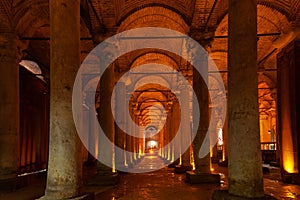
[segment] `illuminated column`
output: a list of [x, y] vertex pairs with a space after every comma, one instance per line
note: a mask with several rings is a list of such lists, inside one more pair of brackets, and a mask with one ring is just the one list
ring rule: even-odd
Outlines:
[[132, 119], [128, 119], [127, 127], [128, 126], [129, 126], [128, 131], [129, 129], [129, 133], [126, 134], [126, 149], [127, 153], [126, 158], [127, 165], [129, 165], [129, 166], [133, 163], [132, 148], [132, 135], [131, 137], [132, 130], [131, 122], [130, 124], [129, 121], [130, 120]]
[[190, 121], [190, 117], [189, 100], [189, 98], [190, 100], [188, 87], [184, 85], [180, 85], [180, 96], [181, 102], [180, 100], [181, 117], [180, 121], [181, 127], [181, 131], [180, 129], [181, 135], [181, 143], [180, 145], [182, 150], [180, 166], [175, 166], [175, 172], [178, 173], [183, 173], [187, 171], [192, 170], [192, 166], [190, 160], [191, 155], [190, 154], [190, 147], [186, 148], [188, 149], [183, 149], [185, 144], [191, 144], [191, 140]]
[[[195, 171], [192, 172], [190, 171], [186, 173], [187, 182], [192, 183], [220, 183], [220, 175], [211, 173], [210, 145], [210, 139], [206, 140], [205, 139], [208, 133], [209, 121], [210, 117], [209, 108], [209, 103], [208, 86], [204, 80], [208, 80], [208, 53], [201, 54], [203, 55], [198, 55], [199, 59], [195, 61], [201, 66], [201, 76], [196, 69], [193, 69], [193, 88], [195, 93], [197, 97], [197, 101], [193, 98], [193, 106], [197, 104], [199, 105], [199, 109], [200, 115], [193, 108], [193, 130], [196, 134], [192, 144], [193, 150], [193, 154], [195, 166]], [[196, 116], [198, 116], [201, 118], [196, 119]], [[197, 120], [200, 122], [196, 125]], [[194, 130], [197, 126], [198, 130]], [[200, 149], [202, 149], [200, 156]], [[215, 118], [211, 120], [216, 120]]]
[[[182, 117], [181, 120], [181, 130], [179, 130], [183, 133], [182, 136], [181, 140], [182, 142], [182, 146], [187, 143], [191, 144], [191, 136], [190, 121], [190, 117], [189, 100], [190, 99], [188, 87], [186, 86], [181, 86], [180, 90], [181, 106]], [[190, 158], [190, 148], [191, 147], [187, 148], [185, 152], [183, 152], [182, 159], [182, 166], [185, 167], [190, 170], [191, 169]]]
[[223, 153], [222, 151], [223, 155], [223, 161], [227, 162], [228, 160], [228, 113], [226, 113], [225, 121], [223, 127]]
[[[195, 93], [196, 93], [198, 102], [194, 102], [199, 104], [200, 116], [199, 125], [196, 136], [195, 137], [193, 143], [193, 152], [194, 157], [195, 167], [196, 174], [210, 174], [210, 154], [209, 149], [206, 156], [200, 159], [199, 156], [200, 147], [205, 144], [203, 144], [204, 139], [208, 131], [209, 121], [209, 108], [208, 89], [206, 84], [203, 79], [208, 77], [202, 77], [206, 74], [204, 72], [201, 76], [194, 68], [193, 75], [193, 86]], [[203, 60], [203, 69], [204, 67], [207, 71], [207, 62]], [[193, 125], [197, 126], [197, 123]], [[209, 146], [209, 142], [207, 145]]]
[[[174, 125], [173, 127], [177, 129], [174, 129], [174, 135], [175, 135], [180, 131], [179, 129], [181, 112], [179, 103], [178, 101], [174, 101], [173, 106], [173, 112], [174, 122], [173, 120]], [[174, 144], [174, 155], [178, 157], [180, 155], [181, 155], [181, 147], [180, 140], [176, 140]], [[180, 156], [176, 162], [175, 160], [175, 164], [181, 164], [181, 156]]]
[[[117, 125], [123, 126], [123, 128], [126, 124], [125, 115], [125, 110], [126, 104], [125, 106], [126, 100], [126, 88], [125, 83], [121, 82], [118, 82], [117, 86], [116, 84], [116, 99], [115, 103], [116, 109], [115, 108], [116, 113], [115, 114]], [[117, 126], [115, 128], [116, 133], [115, 136], [116, 142], [116, 146], [122, 149], [124, 149], [124, 142], [126, 142], [126, 137], [123, 131]], [[125, 156], [123, 152], [124, 151], [116, 151], [116, 166], [123, 168], [125, 165]]]
[[[138, 134], [137, 131], [138, 133], [137, 127], [135, 128], [133, 128], [133, 132], [134, 136], [133, 139], [133, 149], [134, 154], [133, 156], [135, 162], [137, 159], [137, 144], [136, 135]], [[136, 114], [134, 114], [134, 121], [136, 125], [139, 125], [138, 122], [139, 124], [138, 119], [138, 115]]]
[[229, 194], [243, 197], [243, 199], [250, 198], [259, 198], [264, 196], [262, 169], [262, 160], [260, 146], [259, 121], [258, 102], [257, 59], [257, 4], [256, 0], [229, 0], [229, 52], [228, 63], [229, 67], [228, 86], [228, 138], [228, 152], [229, 160], [228, 173], [229, 171], [228, 184]]
[[1, 87], [0, 92], [0, 97], [2, 100], [0, 104], [0, 149], [0, 188], [6, 189], [17, 187], [17, 175], [19, 167], [20, 158], [19, 147], [19, 139], [20, 135], [19, 122], [19, 116], [20, 112], [19, 103], [19, 67], [17, 55], [17, 50], [15, 33], [11, 32], [6, 33], [2, 32], [0, 34], [0, 41], [1, 45], [0, 54], [0, 75], [1, 73], [0, 83]]
[[89, 123], [89, 129], [85, 131], [87, 131], [89, 132], [88, 137], [89, 151], [93, 151], [90, 153], [92, 154], [96, 157], [98, 149], [97, 148], [97, 142], [98, 144], [96, 137], [98, 134], [95, 129], [95, 124], [93, 123], [97, 122], [95, 114], [95, 112], [93, 112], [91, 107], [90, 105], [88, 111], [90, 125]]
[[[174, 115], [174, 110], [172, 107], [172, 110], [170, 112], [170, 117], [172, 121], [172, 122], [169, 126], [169, 133], [170, 137], [169, 141], [171, 142], [174, 136], [175, 126], [177, 126], [173, 123], [175, 122], [174, 118], [175, 114]], [[174, 162], [175, 151], [174, 149], [175, 145], [173, 142], [170, 147], [170, 161], [173, 162]], [[174, 101], [173, 104], [174, 106]]]
[[[45, 195], [42, 199], [66, 199], [78, 196], [81, 181], [82, 168], [81, 151], [81, 144], [75, 128], [72, 113], [72, 90], [77, 71], [80, 65], [80, 12], [80, 0], [66, 0], [62, 3], [54, 0], [50, 0], [50, 33], [51, 39], [50, 46], [51, 72], [50, 77], [51, 81], [50, 92], [50, 134], [49, 155], [48, 168], [47, 183]], [[82, 109], [82, 105], [78, 105], [78, 109]]]
[[166, 150], [166, 159], [170, 161], [171, 159], [171, 149], [170, 142], [169, 142], [171, 137], [170, 134], [170, 128], [169, 130], [170, 124], [171, 126], [170, 120], [167, 121], [169, 121], [166, 125], [165, 127], [165, 131], [166, 135], [165, 133], [167, 147]]
[[99, 115], [100, 125], [107, 138], [111, 141], [109, 144], [104, 144], [102, 139], [99, 137], [99, 156], [110, 160], [112, 168], [105, 165], [99, 162], [97, 168], [98, 174], [103, 175], [103, 174], [108, 175], [115, 171], [114, 167], [115, 163], [114, 149], [115, 135], [114, 118], [112, 113], [113, 111], [111, 107], [112, 94], [114, 86], [114, 66], [109, 66], [103, 74], [100, 81], [100, 102]]

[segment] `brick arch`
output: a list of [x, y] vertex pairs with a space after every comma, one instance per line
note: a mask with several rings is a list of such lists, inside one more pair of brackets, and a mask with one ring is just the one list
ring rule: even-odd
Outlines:
[[[137, 66], [149, 63], [154, 63], [166, 65], [178, 70], [178, 63], [171, 57], [162, 53], [158, 52], [148, 52], [146, 53], [141, 55], [132, 61], [131, 65], [130, 63], [130, 68], [133, 68]], [[152, 60], [154, 59], [155, 61]]]
[[148, 7], [156, 7], [156, 6], [165, 8], [179, 14], [185, 21], [188, 25], [189, 24], [191, 23], [195, 6], [195, 1], [193, 0], [170, 0], [166, 1], [156, 0], [138, 1], [136, 0], [130, 1], [120, 0], [116, 0], [115, 5], [116, 3], [116, 10], [117, 24], [120, 25], [122, 21], [123, 21], [128, 17], [137, 11]]
[[[40, 0], [31, 0], [27, 1], [23, 1], [19, 4], [16, 6], [13, 21], [17, 34], [21, 36], [32, 37], [36, 31], [38, 29], [43, 26], [49, 25], [50, 23], [49, 3], [48, 1]], [[86, 19], [82, 15], [81, 18], [81, 23], [82, 31], [83, 29], [87, 29], [87, 25], [88, 23]], [[87, 31], [85, 30], [85, 34]]]
[[[300, 1], [299, 0], [295, 0], [293, 1], [295, 2], [290, 4], [288, 1], [284, 0], [258, 0], [258, 8], [259, 10], [259, 6], [264, 6], [268, 8], [274, 12], [278, 13], [278, 15], [284, 15], [289, 23], [289, 21], [291, 21], [295, 20], [295, 16], [297, 13], [300, 3]], [[227, 5], [223, 6], [219, 13], [217, 21], [217, 26], [218, 26], [223, 22], [225, 17], [227, 17], [228, 13], [228, 4], [225, 4]]]
[[147, 7], [137, 11], [133, 13], [124, 20], [120, 25], [118, 32], [123, 32], [121, 31], [129, 30], [134, 28], [147, 27], [151, 26], [154, 27], [158, 27], [167, 28], [178, 31], [184, 33], [188, 33], [189, 31], [189, 27], [180, 15], [170, 10], [163, 7], [160, 7], [156, 6], [154, 7]]
[[47, 24], [49, 25], [49, 20], [50, 16], [49, 11], [49, 6], [48, 2], [43, 1], [39, 0], [37, 1], [31, 0], [33, 1], [24, 1], [15, 8], [16, 11], [13, 19], [18, 35], [31, 37], [39, 27], [40, 27]]

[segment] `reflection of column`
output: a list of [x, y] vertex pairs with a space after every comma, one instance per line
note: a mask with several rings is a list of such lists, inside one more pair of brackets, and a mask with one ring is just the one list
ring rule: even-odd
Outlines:
[[[50, 14], [51, 40], [50, 44], [51, 60], [51, 72], [50, 77], [51, 81], [50, 102], [50, 133], [49, 156], [48, 167], [47, 184], [44, 199], [64, 199], [74, 197], [78, 195], [78, 190], [81, 183], [81, 169], [82, 165], [81, 154], [81, 144], [75, 129], [72, 113], [72, 88], [76, 76], [76, 72], [80, 64], [80, 53], [79, 49], [80, 39], [80, 0], [67, 0], [62, 3], [54, 0], [50, 0]], [[81, 105], [76, 109], [82, 109]]]
[[0, 83], [1, 87], [0, 92], [0, 97], [2, 100], [0, 104], [0, 149], [0, 187], [3, 188], [10, 187], [14, 187], [16, 183], [17, 178], [17, 174], [19, 167], [19, 161], [20, 157], [19, 148], [20, 131], [19, 126], [19, 116], [20, 112], [19, 103], [19, 67], [17, 57], [17, 50], [15, 34], [13, 33], [6, 33], [0, 32], [1, 41], [1, 45], [3, 45], [0, 50], [0, 75], [1, 73]]

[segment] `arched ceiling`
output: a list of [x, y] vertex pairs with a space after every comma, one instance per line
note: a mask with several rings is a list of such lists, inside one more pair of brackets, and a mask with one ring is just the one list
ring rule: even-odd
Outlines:
[[[225, 83], [227, 80], [227, 44], [228, 26], [227, 22], [228, 0], [171, 0], [167, 1], [155, 0], [140, 1], [138, 0], [81, 0], [81, 60], [83, 60], [93, 47], [106, 38], [122, 31], [140, 27], [151, 26], [169, 28], [186, 34], [199, 41], [214, 39], [211, 50], [211, 55], [218, 67]], [[17, 0], [2, 0], [0, 3], [0, 30], [11, 28], [11, 30], [16, 30], [17, 35], [20, 39], [19, 48], [22, 53], [22, 59], [28, 59], [37, 62], [45, 74], [46, 81], [49, 81], [50, 61], [49, 54], [50, 50], [49, 41], [50, 32], [49, 25], [49, 9], [48, 1], [40, 0], [29, 0], [25, 1]], [[276, 51], [274, 43], [275, 42], [293, 29], [300, 26], [300, 15], [299, 8], [300, 0], [258, 0], [258, 33], [265, 35], [259, 37], [258, 44], [258, 61], [261, 73], [273, 82], [277, 79], [272, 70], [276, 69]], [[153, 63], [162, 64], [173, 68], [180, 71], [184, 74], [189, 74], [187, 64], [180, 57], [169, 52], [162, 51], [155, 49], [147, 49], [145, 50], [135, 51], [121, 57], [115, 62], [116, 72], [123, 73], [139, 65]], [[167, 96], [160, 86], [148, 84], [147, 86], [139, 85], [137, 86], [144, 91], [140, 100], [144, 102], [155, 104], [155, 101], [149, 101], [155, 99], [159, 102], [163, 96]], [[144, 77], [138, 74], [135, 80], [130, 82], [136, 84]], [[272, 87], [264, 80], [268, 87]], [[270, 70], [264, 73], [263, 69]]]

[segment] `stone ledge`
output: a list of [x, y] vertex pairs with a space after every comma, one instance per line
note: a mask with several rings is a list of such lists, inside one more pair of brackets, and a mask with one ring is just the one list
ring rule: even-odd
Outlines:
[[176, 165], [174, 169], [174, 172], [178, 174], [186, 173], [188, 171], [192, 170], [192, 166], [188, 166]]
[[186, 174], [186, 182], [192, 184], [212, 183], [220, 184], [220, 174], [216, 174], [202, 173], [198, 174], [193, 171], [187, 171]]
[[255, 197], [253, 198], [241, 197], [229, 194], [228, 191], [229, 190], [217, 190], [213, 192], [212, 200], [275, 200], [277, 199], [271, 196], [267, 195], [266, 195], [263, 197], [259, 198]]

